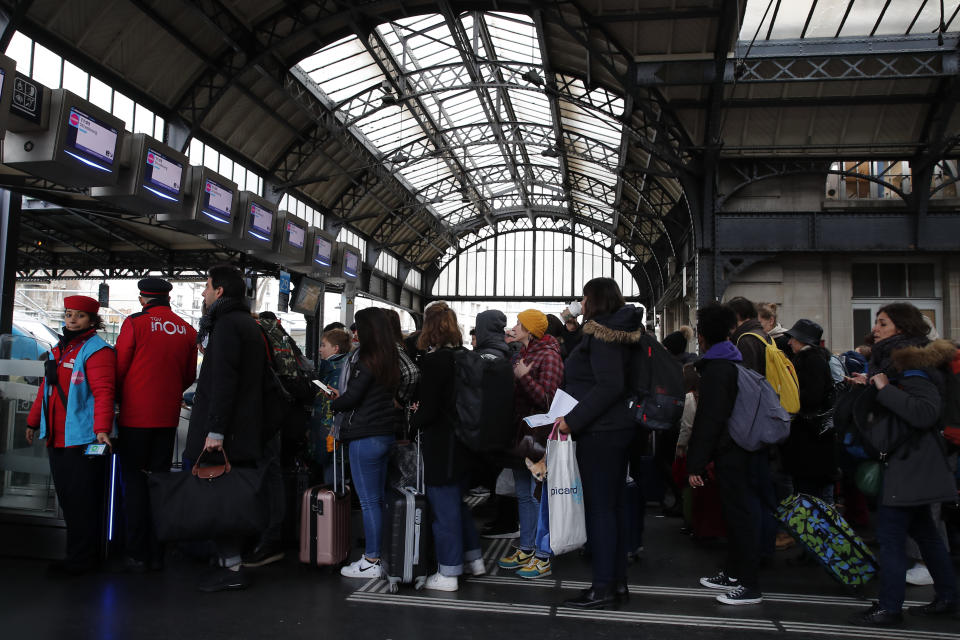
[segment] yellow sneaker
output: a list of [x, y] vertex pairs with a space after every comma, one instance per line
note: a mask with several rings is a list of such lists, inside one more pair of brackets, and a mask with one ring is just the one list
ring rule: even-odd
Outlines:
[[513, 553], [507, 556], [501, 558], [498, 562], [498, 567], [506, 569], [517, 569], [526, 566], [530, 560], [535, 555], [531, 552], [525, 552], [519, 549], [514, 549]]
[[544, 559], [532, 558], [528, 564], [517, 571], [516, 575], [523, 578], [531, 579], [545, 577], [551, 575], [551, 560], [548, 558]]

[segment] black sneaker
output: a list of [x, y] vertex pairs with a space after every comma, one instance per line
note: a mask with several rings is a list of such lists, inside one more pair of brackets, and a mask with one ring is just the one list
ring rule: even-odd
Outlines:
[[710, 577], [702, 577], [700, 580], [700, 584], [707, 588], [721, 590], [731, 590], [740, 586], [739, 581], [735, 578], [728, 577], [722, 570], [716, 576]]
[[228, 590], [239, 590], [244, 589], [249, 585], [245, 573], [242, 568], [236, 571], [223, 567], [215, 567], [208, 572], [197, 588], [203, 592], [210, 593]]
[[908, 608], [909, 614], [917, 616], [924, 616], [953, 614], [958, 611], [958, 601], [948, 601], [938, 598], [933, 601], [924, 605], [912, 606]]
[[265, 543], [256, 546], [252, 552], [243, 557], [242, 564], [246, 567], [258, 567], [267, 565], [282, 560], [286, 554], [278, 545]]
[[716, 597], [717, 601], [723, 604], [732, 605], [743, 605], [758, 604], [762, 602], [762, 594], [757, 590], [749, 589], [744, 585], [740, 585], [734, 589]]
[[878, 602], [874, 602], [870, 609], [856, 614], [850, 619], [850, 623], [859, 626], [872, 626], [885, 627], [896, 626], [902, 623], [903, 617], [901, 612], [895, 612], [882, 609]]

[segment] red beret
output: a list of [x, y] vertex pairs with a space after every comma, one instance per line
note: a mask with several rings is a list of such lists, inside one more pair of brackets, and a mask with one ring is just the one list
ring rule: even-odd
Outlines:
[[99, 302], [95, 299], [87, 296], [76, 295], [70, 296], [64, 298], [64, 309], [70, 309], [87, 313], [92, 314], [98, 313], [100, 306]]

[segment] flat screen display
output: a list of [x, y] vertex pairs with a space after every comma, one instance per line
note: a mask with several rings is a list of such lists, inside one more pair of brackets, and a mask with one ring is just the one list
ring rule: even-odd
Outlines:
[[250, 202], [250, 227], [248, 231], [249, 234], [261, 240], [269, 241], [272, 233], [273, 213], [268, 209], [254, 202]]
[[315, 243], [314, 258], [314, 262], [325, 267], [330, 267], [332, 264], [332, 259], [333, 247], [332, 242], [325, 238], [321, 237], [317, 237]]
[[304, 246], [305, 240], [305, 229], [294, 223], [288, 221], [286, 225], [289, 245], [301, 250]]
[[179, 195], [183, 170], [183, 166], [178, 162], [153, 149], [148, 148], [145, 161], [144, 186], [153, 193], [165, 199], [176, 201]]
[[118, 134], [117, 130], [105, 123], [98, 120], [75, 108], [71, 108], [68, 115], [68, 124], [64, 151], [68, 154], [87, 165], [108, 173], [114, 161]]
[[205, 183], [202, 205], [202, 213], [217, 222], [224, 223], [229, 223], [231, 219], [231, 208], [233, 196], [232, 190], [208, 178]]
[[307, 278], [303, 278], [296, 290], [296, 298], [290, 310], [312, 316], [316, 315], [317, 310], [322, 299], [323, 291], [323, 286], [320, 282]]
[[344, 258], [343, 275], [353, 278], [358, 277], [360, 259], [358, 254], [348, 251], [344, 252]]

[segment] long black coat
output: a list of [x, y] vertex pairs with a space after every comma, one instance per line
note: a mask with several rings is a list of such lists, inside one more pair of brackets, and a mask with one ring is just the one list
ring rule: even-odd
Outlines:
[[816, 416], [830, 408], [830, 391], [833, 383], [827, 355], [821, 348], [809, 347], [793, 355], [792, 359], [797, 375], [799, 386], [800, 412], [793, 419], [789, 438], [781, 446], [781, 453], [787, 470], [796, 478], [826, 484], [833, 480], [837, 469], [835, 438], [832, 429], [821, 434], [823, 421]]
[[265, 343], [260, 330], [247, 307], [239, 300], [224, 299], [211, 328], [198, 380], [184, 455], [195, 462], [202, 451], [208, 432], [224, 434], [224, 448], [231, 462], [254, 462], [261, 457], [263, 379], [266, 363]]
[[412, 426], [420, 432], [426, 484], [433, 486], [446, 485], [458, 482], [469, 469], [474, 456], [459, 440], [454, 433], [457, 419], [455, 387], [454, 349], [442, 348], [422, 356], [421, 364], [421, 382], [419, 388], [419, 408], [412, 416]]

